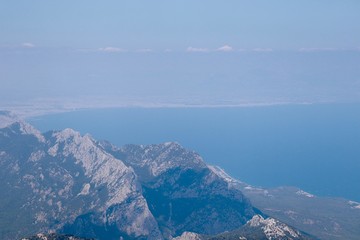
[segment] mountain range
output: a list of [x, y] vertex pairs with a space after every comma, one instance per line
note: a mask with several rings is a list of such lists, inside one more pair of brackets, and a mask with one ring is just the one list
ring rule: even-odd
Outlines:
[[[258, 239], [315, 239], [324, 237], [321, 227], [307, 229], [303, 219], [291, 218], [291, 214], [286, 212], [285, 208], [291, 208], [290, 198], [280, 197], [265, 189], [253, 187], [230, 177], [220, 168], [207, 165], [198, 153], [186, 149], [177, 143], [171, 142], [161, 144], [116, 146], [106, 141], [97, 141], [89, 135], [83, 135], [71, 129], [42, 133], [27, 123], [8, 112], [0, 112], [0, 238], [5, 240], [16, 239], [55, 239], [63, 234], [69, 234], [80, 237], [109, 240], [128, 239]], [[344, 226], [343, 216], [339, 214], [340, 221], [338, 235], [358, 236], [356, 230], [350, 231], [358, 222]], [[357, 203], [349, 204], [351, 211], [350, 217], [356, 217], [359, 212]], [[294, 197], [301, 203], [306, 193], [298, 189]], [[308, 216], [309, 225], [318, 226], [314, 214]], [[303, 216], [305, 212], [299, 206], [293, 215]], [[287, 204], [280, 204], [284, 209], [276, 209], [277, 199]], [[323, 219], [327, 227], [328, 219]]]

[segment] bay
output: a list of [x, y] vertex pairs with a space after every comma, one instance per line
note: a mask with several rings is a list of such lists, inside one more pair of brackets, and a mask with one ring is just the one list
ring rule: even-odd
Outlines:
[[233, 177], [250, 184], [265, 187], [288, 186], [296, 186], [316, 195], [340, 197], [360, 201], [360, 104], [313, 104], [309, 105], [283, 105], [248, 107], [196, 108], [125, 108], [81, 110], [65, 113], [45, 115], [28, 119], [28, 121], [43, 132], [54, 129], [72, 128], [84, 134], [89, 133], [96, 139], [103, 139], [108, 140], [118, 146], [126, 144], [150, 144], [174, 141], [199, 153], [207, 163], [220, 166]]

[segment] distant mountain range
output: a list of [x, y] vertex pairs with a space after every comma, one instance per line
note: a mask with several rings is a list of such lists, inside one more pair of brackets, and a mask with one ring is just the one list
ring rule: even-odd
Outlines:
[[[360, 216], [360, 203], [331, 200], [315, 197], [298, 189], [267, 190], [253, 187], [232, 178], [219, 168], [207, 165], [198, 154], [172, 142], [154, 145], [127, 145], [119, 148], [106, 141], [96, 141], [89, 135], [84, 136], [71, 129], [41, 133], [29, 124], [8, 112], [0, 112], [0, 226], [0, 238], [5, 240], [20, 239], [75, 239], [60, 234], [68, 234], [81, 237], [107, 240], [132, 239], [258, 239], [313, 239], [317, 237], [325, 239], [338, 239], [342, 236], [347, 236], [351, 239], [356, 239], [358, 228]], [[304, 205], [308, 199], [317, 199], [319, 205], [323, 204], [323, 215], [317, 215], [315, 211], [307, 214], [312, 205]], [[339, 206], [348, 207], [349, 211], [345, 213], [339, 212], [335, 223], [330, 223], [331, 208]], [[345, 216], [354, 220], [348, 224], [345, 220]], [[323, 222], [319, 225], [317, 220], [321, 217]], [[330, 238], [323, 238], [326, 231]], [[339, 226], [334, 236], [334, 227]], [[333, 229], [323, 229], [332, 225]]]

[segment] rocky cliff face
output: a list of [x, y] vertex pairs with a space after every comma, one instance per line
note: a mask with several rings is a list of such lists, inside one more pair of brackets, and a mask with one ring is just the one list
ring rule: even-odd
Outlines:
[[83, 136], [79, 133], [71, 129], [52, 131], [42, 134], [30, 125], [6, 112], [0, 112], [0, 119], [0, 204], [0, 239], [10, 240], [43, 232], [48, 233], [54, 232], [70, 234], [84, 237], [108, 240], [129, 239], [169, 239], [192, 231], [185, 236], [195, 236], [214, 235], [244, 226], [258, 213], [238, 188], [232, 186], [226, 176], [206, 165], [197, 153], [185, 149], [176, 143], [167, 143], [155, 145], [129, 145], [119, 148], [107, 142], [98, 142], [88, 135]]
[[11, 122], [0, 130], [0, 172], [3, 183], [0, 187], [1, 197], [1, 211], [10, 214], [0, 219], [6, 222], [6, 228], [0, 228], [2, 239], [13, 239], [22, 235], [42, 231], [68, 231], [76, 234], [96, 237], [100, 234], [105, 235], [109, 232], [113, 239], [117, 239], [121, 236], [152, 239], [162, 239], [156, 220], [150, 212], [146, 201], [142, 194], [142, 189], [132, 168], [128, 167], [121, 161], [99, 148], [90, 136], [83, 136], [69, 128], [58, 132], [49, 132], [42, 135], [30, 127], [31, 131], [25, 130], [29, 125], [17, 121]]
[[174, 236], [182, 234], [184, 231], [188, 231], [211, 235], [238, 228], [252, 218], [256, 211], [239, 190], [229, 188], [227, 182], [217, 175], [209, 168], [198, 154], [192, 151], [185, 149], [176, 143], [164, 143], [166, 144], [142, 146], [130, 145], [121, 148], [117, 148], [108, 144], [102, 144], [107, 152], [122, 159], [129, 166], [133, 167], [139, 178], [141, 184], [144, 190], [144, 195], [148, 202], [152, 213], [157, 220], [162, 231], [167, 236]]

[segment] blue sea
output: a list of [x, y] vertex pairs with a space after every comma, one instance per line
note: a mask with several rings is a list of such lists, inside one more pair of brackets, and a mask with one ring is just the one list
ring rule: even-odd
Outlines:
[[127, 108], [82, 110], [58, 114], [54, 114], [28, 119], [28, 121], [43, 132], [54, 129], [73, 128], [84, 134], [89, 132], [95, 139], [106, 139], [119, 146], [130, 143], [137, 144], [148, 144], [175, 141], [199, 153], [207, 163], [220, 166], [235, 178], [253, 185], [266, 187], [287, 186], [296, 186], [316, 195], [340, 197], [360, 201], [360, 104], [313, 104], [311, 105], [293, 105], [225, 108]]

